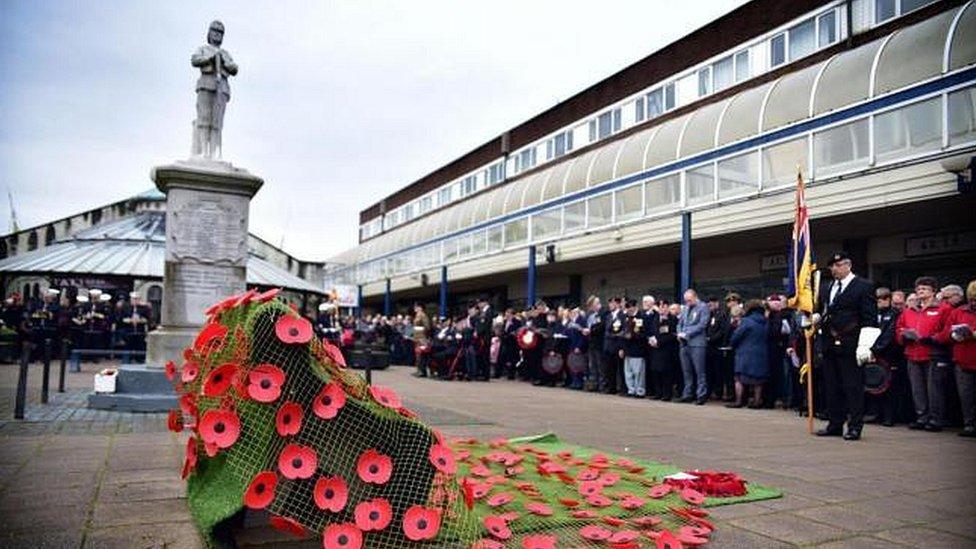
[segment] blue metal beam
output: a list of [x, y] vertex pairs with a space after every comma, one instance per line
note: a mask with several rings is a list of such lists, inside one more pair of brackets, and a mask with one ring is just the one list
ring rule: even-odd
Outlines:
[[392, 304], [391, 283], [391, 279], [386, 279], [384, 297], [384, 304], [383, 308], [385, 316], [390, 316], [392, 313]]
[[527, 309], [532, 307], [536, 301], [536, 245], [530, 245], [528, 249], [527, 290], [526, 298], [527, 302], [526, 307]]
[[363, 310], [363, 285], [357, 285], [357, 298], [356, 317], [361, 319]]
[[447, 279], [447, 266], [443, 265], [441, 268], [441, 272], [439, 296], [439, 317], [447, 317], [447, 294], [448, 290]]
[[684, 212], [681, 218], [682, 224], [680, 256], [680, 286], [678, 289], [678, 298], [679, 302], [684, 291], [690, 288], [692, 284], [691, 271], [691, 255], [692, 225], [691, 212]]

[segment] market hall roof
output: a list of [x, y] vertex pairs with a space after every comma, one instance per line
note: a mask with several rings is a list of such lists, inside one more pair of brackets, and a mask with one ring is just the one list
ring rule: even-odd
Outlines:
[[[164, 274], [165, 252], [165, 211], [142, 211], [116, 221], [98, 225], [80, 231], [41, 249], [20, 254], [0, 261], [0, 274], [78, 274], [162, 279]], [[278, 267], [250, 252], [247, 267], [247, 284], [282, 288], [304, 292], [322, 293], [322, 289]]]

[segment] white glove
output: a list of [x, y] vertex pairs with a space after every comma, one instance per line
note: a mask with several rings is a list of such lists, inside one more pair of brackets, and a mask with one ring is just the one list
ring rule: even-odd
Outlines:
[[862, 366], [867, 363], [872, 361], [872, 354], [869, 348], [859, 346], [856, 350], [856, 353], [855, 353], [858, 366]]

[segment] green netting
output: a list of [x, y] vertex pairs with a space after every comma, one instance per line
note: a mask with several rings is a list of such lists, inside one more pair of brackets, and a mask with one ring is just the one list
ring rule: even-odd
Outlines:
[[[712, 526], [675, 493], [653, 500], [647, 493], [677, 468], [666, 465], [622, 458], [563, 443], [553, 435], [488, 443], [471, 440], [444, 441], [439, 433], [419, 422], [391, 391], [367, 386], [361, 377], [340, 365], [341, 356], [311, 335], [311, 327], [282, 302], [250, 293], [225, 301], [210, 311], [210, 321], [185, 357], [186, 381], [176, 380], [183, 412], [172, 417], [178, 428], [181, 420], [193, 429], [187, 453], [199, 456], [189, 467], [188, 501], [193, 518], [208, 539], [217, 525], [238, 513], [246, 503], [267, 510], [275, 524], [300, 535], [325, 536], [326, 546], [355, 547], [360, 534], [365, 547], [409, 547], [423, 544], [444, 547], [498, 546], [501, 541], [512, 547], [583, 546], [608, 542], [590, 538], [613, 535], [612, 542], [637, 536], [646, 545], [666, 531], [697, 538]], [[334, 510], [321, 507], [324, 479], [343, 478], [348, 500]], [[389, 458], [393, 466], [387, 481], [367, 482], [380, 467], [368, 470], [359, 462], [376, 453]], [[358, 527], [368, 526], [366, 502], [387, 502], [389, 523], [370, 531]], [[738, 498], [709, 498], [708, 505], [778, 496], [777, 492], [752, 485], [746, 495]], [[278, 416], [286, 404], [302, 414], [300, 428], [291, 432]], [[599, 498], [589, 499], [581, 488], [594, 473], [600, 477]], [[297, 445], [314, 453], [315, 466], [304, 456], [290, 454]], [[277, 481], [273, 489], [258, 480], [270, 476]], [[235, 416], [240, 421], [239, 435], [231, 437]], [[284, 373], [267, 382], [268, 370]], [[259, 396], [270, 386], [274, 397]], [[327, 397], [325, 387], [342, 394]], [[335, 396], [345, 397], [340, 408]], [[258, 483], [267, 490], [256, 493]]]

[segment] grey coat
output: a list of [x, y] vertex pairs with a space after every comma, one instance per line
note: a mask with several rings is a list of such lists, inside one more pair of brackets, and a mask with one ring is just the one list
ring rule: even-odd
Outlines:
[[700, 300], [695, 306], [684, 309], [679, 316], [678, 325], [678, 332], [686, 335], [685, 341], [688, 346], [695, 347], [707, 347], [707, 342], [706, 329], [708, 325], [710, 317], [710, 312], [706, 303]]

